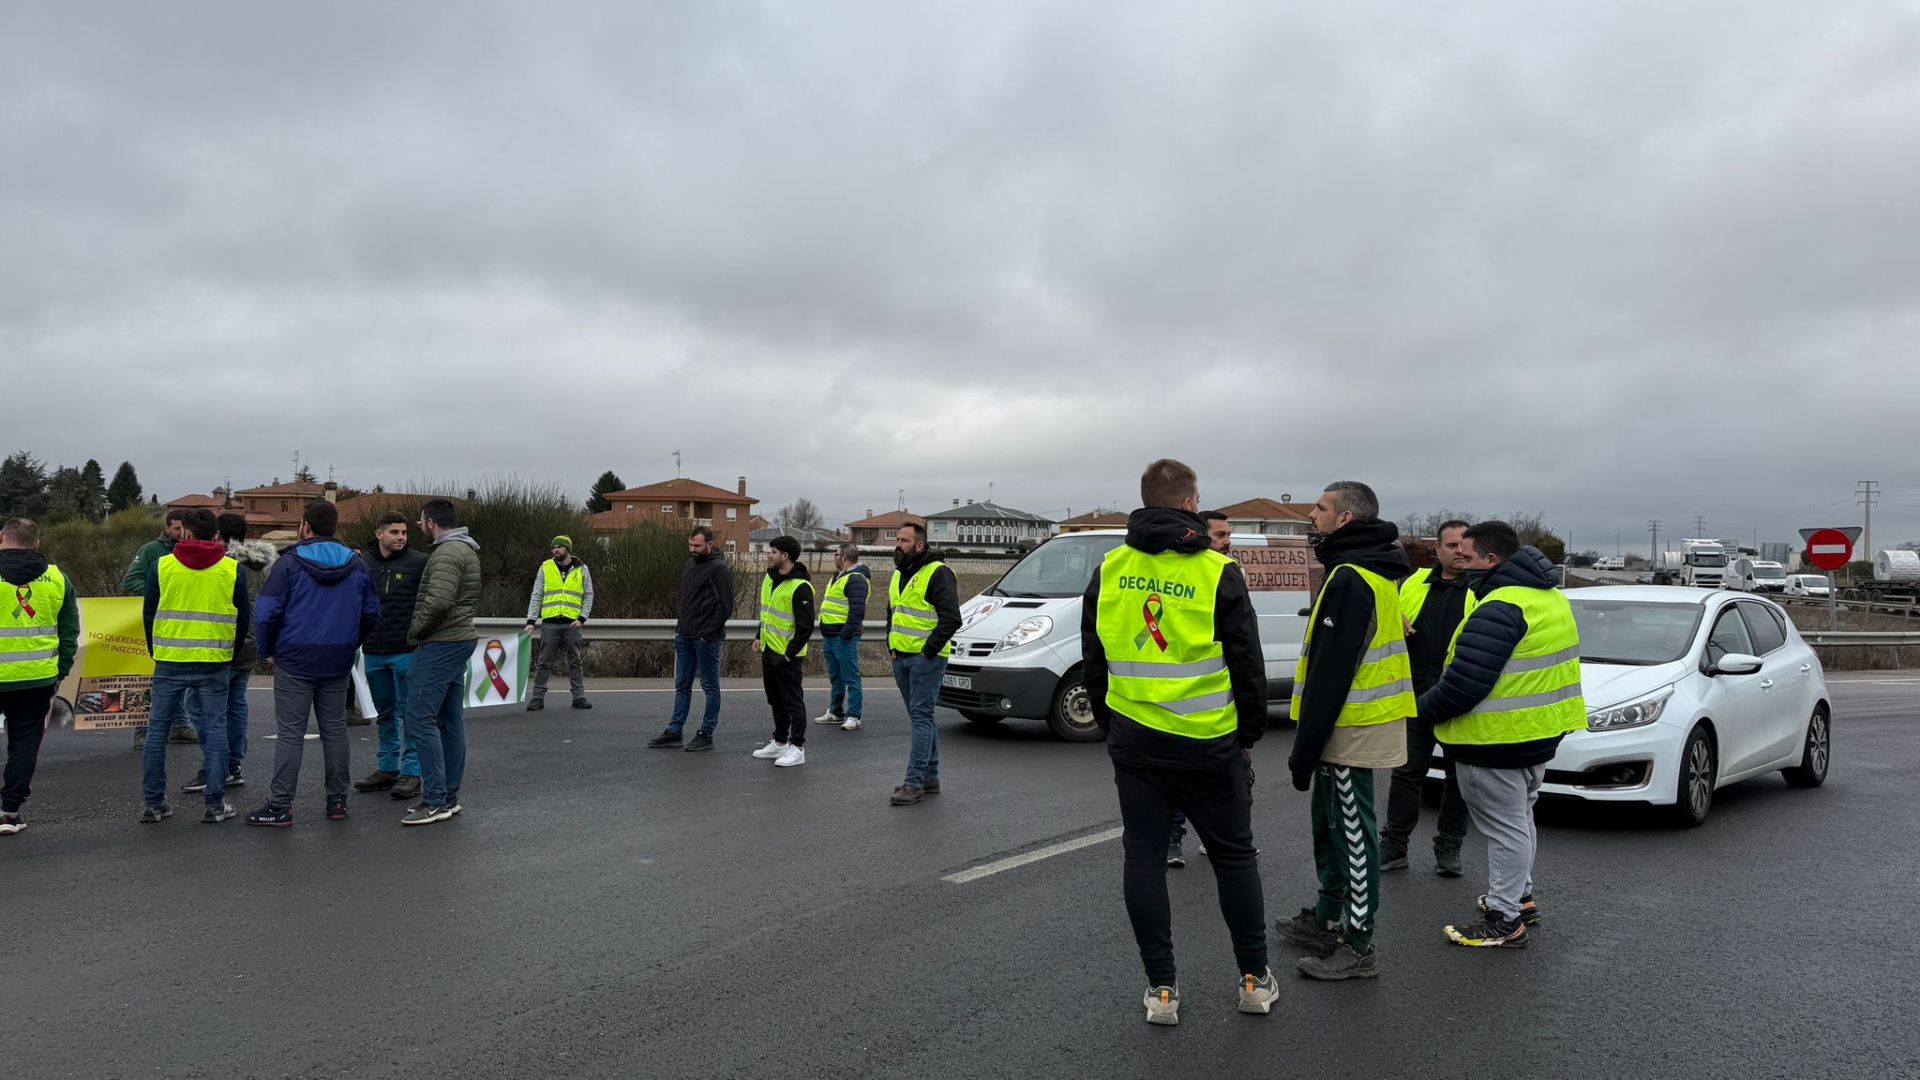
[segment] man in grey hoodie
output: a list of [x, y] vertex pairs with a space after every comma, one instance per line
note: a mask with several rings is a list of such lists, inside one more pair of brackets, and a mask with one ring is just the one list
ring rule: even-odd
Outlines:
[[474, 616], [481, 588], [479, 546], [457, 522], [457, 508], [447, 499], [434, 499], [424, 505], [420, 525], [434, 545], [422, 575], [408, 640], [417, 646], [411, 666], [409, 694], [404, 730], [419, 759], [421, 772], [421, 800], [402, 820], [402, 825], [423, 825], [447, 820], [462, 811], [459, 799], [465, 764], [464, 705], [466, 672], [476, 643]]

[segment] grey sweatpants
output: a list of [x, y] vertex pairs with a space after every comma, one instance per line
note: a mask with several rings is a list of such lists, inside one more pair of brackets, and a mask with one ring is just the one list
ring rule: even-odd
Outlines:
[[531, 696], [532, 700], [543, 700], [546, 693], [551, 668], [558, 656], [565, 655], [572, 698], [577, 701], [585, 699], [583, 649], [583, 636], [579, 627], [561, 623], [543, 623], [541, 627], [541, 645], [535, 666], [533, 686]]
[[1544, 764], [1523, 768], [1493, 768], [1454, 763], [1460, 791], [1475, 825], [1487, 838], [1489, 878], [1488, 906], [1510, 920], [1520, 915], [1522, 898], [1533, 895], [1533, 866], [1538, 845], [1533, 810], [1546, 769]]
[[309, 679], [277, 671], [272, 679], [277, 727], [274, 770], [268, 803], [273, 809], [289, 809], [295, 796], [304, 752], [304, 740], [310, 714], [317, 723], [324, 756], [325, 785], [328, 796], [346, 796], [350, 781], [350, 747], [345, 722], [345, 713], [351, 682], [350, 672], [324, 679]]

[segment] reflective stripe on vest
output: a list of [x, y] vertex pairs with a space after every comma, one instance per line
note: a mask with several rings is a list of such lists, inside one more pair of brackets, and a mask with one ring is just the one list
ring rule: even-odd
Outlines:
[[[67, 599], [67, 580], [58, 568], [50, 564], [39, 577], [23, 585], [0, 584], [0, 640], [0, 685], [55, 679], [58, 674], [58, 617]], [[12, 589], [11, 598], [6, 594], [5, 589]]]
[[820, 622], [824, 625], [840, 625], [847, 622], [852, 611], [847, 597], [848, 578], [852, 576], [851, 570], [836, 575], [826, 590], [820, 606]]
[[1358, 727], [1389, 723], [1414, 716], [1417, 710], [1406, 643], [1399, 588], [1386, 577], [1352, 564], [1340, 564], [1330, 571], [1315, 602], [1301, 651], [1289, 712], [1294, 722], [1298, 723], [1307, 680], [1313, 639], [1320, 625], [1320, 607], [1336, 574], [1344, 570], [1359, 575], [1371, 591], [1375, 606], [1373, 634], [1360, 660], [1336, 721], [1336, 726]]
[[239, 566], [233, 559], [224, 557], [209, 567], [198, 571], [184, 566], [174, 554], [167, 554], [158, 563], [159, 596], [152, 634], [153, 657], [157, 661], [193, 663], [226, 663], [232, 660], [238, 612], [233, 599]]
[[[921, 653], [937, 627], [938, 617], [926, 595], [932, 575], [945, 564], [935, 560], [923, 566], [902, 586], [903, 573], [896, 571], [889, 582], [889, 604], [891, 613], [888, 642], [889, 651], [908, 654]], [[952, 644], [950, 639], [942, 648], [940, 656], [951, 656]]]
[[1148, 554], [1124, 544], [1108, 552], [1101, 565], [1096, 631], [1108, 660], [1108, 686], [1104, 702], [1111, 710], [1147, 728], [1200, 741], [1233, 734], [1239, 725], [1223, 649], [1216, 637], [1215, 608], [1221, 576], [1232, 561], [1217, 552]]
[[[1399, 584], [1399, 603], [1402, 614], [1409, 627], [1416, 622], [1430, 593], [1432, 579], [1436, 571], [1432, 567], [1416, 571]], [[1471, 589], [1466, 589], [1463, 616], [1470, 615], [1478, 602]]]
[[[1587, 728], [1587, 719], [1580, 678], [1578, 626], [1564, 591], [1510, 586], [1494, 590], [1479, 601], [1483, 605], [1501, 601], [1519, 608], [1527, 624], [1526, 634], [1512, 654], [1487, 698], [1467, 714], [1436, 725], [1436, 736], [1444, 743], [1459, 745], [1502, 745], [1532, 742]], [[1447, 658], [1451, 665], [1461, 632], [1457, 630]]]
[[549, 559], [543, 565], [543, 595], [540, 613], [542, 619], [559, 618], [580, 619], [584, 603], [584, 566], [576, 560], [564, 575], [553, 560]]
[[[795, 577], [786, 579], [776, 587], [771, 576], [763, 576], [760, 600], [760, 639], [763, 648], [785, 656], [795, 635], [794, 597], [802, 586], [811, 589], [811, 583], [805, 579]], [[797, 656], [807, 656], [807, 648], [803, 647]]]

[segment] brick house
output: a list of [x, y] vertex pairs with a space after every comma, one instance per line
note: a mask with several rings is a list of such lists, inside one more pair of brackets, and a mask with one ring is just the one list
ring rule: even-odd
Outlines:
[[1060, 534], [1098, 530], [1125, 528], [1130, 517], [1126, 512], [1112, 511], [1095, 511], [1075, 516], [1058, 523], [1057, 529]]
[[276, 480], [274, 484], [231, 492], [217, 487], [211, 495], [192, 494], [175, 499], [166, 505], [171, 509], [206, 508], [216, 514], [238, 512], [246, 517], [250, 537], [289, 540], [297, 535], [305, 505], [317, 500], [337, 501], [339, 488], [337, 484], [300, 481], [282, 484]]
[[866, 517], [848, 523], [847, 529], [854, 543], [863, 547], [894, 547], [898, 530], [902, 525], [913, 523], [925, 524], [925, 519], [908, 511], [893, 511], [875, 516], [870, 508]]
[[744, 554], [749, 548], [753, 507], [759, 501], [747, 495], [747, 480], [739, 476], [735, 492], [690, 479], [681, 478], [604, 494], [612, 509], [590, 516], [589, 525], [597, 533], [615, 532], [647, 522], [689, 532], [698, 524], [711, 527], [723, 552]]
[[1312, 530], [1308, 516], [1312, 504], [1302, 504], [1260, 497], [1256, 497], [1218, 509], [1225, 514], [1234, 533], [1276, 536], [1304, 536]]

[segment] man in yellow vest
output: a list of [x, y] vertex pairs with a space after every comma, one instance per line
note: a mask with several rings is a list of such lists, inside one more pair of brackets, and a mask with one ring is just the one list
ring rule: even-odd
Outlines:
[[[1414, 690], [1417, 696], [1438, 683], [1456, 630], [1474, 604], [1467, 580], [1468, 561], [1464, 551], [1464, 534], [1470, 523], [1451, 519], [1437, 528], [1436, 566], [1418, 570], [1400, 583], [1400, 608], [1407, 627], [1407, 643]], [[1385, 825], [1381, 829], [1382, 871], [1407, 868], [1410, 836], [1419, 819], [1425, 779], [1436, 747], [1431, 725], [1414, 718], [1407, 723], [1407, 763], [1393, 770]], [[1451, 766], [1448, 762], [1433, 847], [1437, 872], [1443, 877], [1462, 877], [1460, 850], [1468, 828], [1468, 813]]]
[[896, 682], [907, 707], [911, 733], [906, 779], [890, 794], [890, 806], [915, 805], [940, 789], [938, 738], [934, 715], [951, 648], [951, 639], [961, 626], [957, 578], [929, 547], [924, 522], [912, 521], [896, 530], [895, 570], [888, 587], [888, 649]]
[[[1209, 546], [1212, 551], [1225, 555], [1230, 554], [1232, 530], [1230, 522], [1224, 511], [1210, 510], [1201, 515], [1206, 527]], [[1167, 865], [1171, 868], [1184, 868], [1186, 864], [1182, 845], [1187, 830], [1185, 816], [1176, 809], [1172, 816], [1171, 838], [1167, 854]], [[1202, 855], [1208, 854], [1203, 842], [1197, 842], [1198, 853]]]
[[820, 602], [820, 631], [830, 685], [830, 707], [816, 722], [838, 726], [843, 730], [856, 731], [862, 727], [863, 681], [859, 664], [860, 647], [871, 583], [870, 571], [860, 560], [860, 548], [852, 542], [840, 545], [835, 560], [836, 572]]
[[1533, 810], [1547, 765], [1565, 734], [1587, 727], [1580, 672], [1578, 627], [1565, 593], [1556, 588], [1555, 566], [1538, 548], [1522, 546], [1513, 528], [1502, 521], [1476, 523], [1464, 535], [1477, 604], [1456, 633], [1440, 683], [1419, 698], [1419, 714], [1446, 747], [1474, 825], [1487, 837], [1489, 884], [1476, 916], [1443, 929], [1446, 937], [1458, 945], [1481, 948], [1525, 948], [1528, 927], [1540, 923], [1532, 876], [1537, 844]]
[[1316, 905], [1275, 924], [1281, 936], [1312, 951], [1295, 964], [1309, 978], [1332, 981], [1377, 976], [1373, 934], [1382, 899], [1378, 887], [1380, 856], [1376, 827], [1373, 770], [1403, 765], [1407, 749], [1405, 720], [1416, 713], [1397, 585], [1411, 571], [1393, 523], [1380, 520], [1378, 498], [1369, 486], [1352, 480], [1329, 484], [1310, 513], [1312, 545], [1326, 572], [1307, 627], [1289, 711], [1297, 726], [1289, 767], [1296, 790], [1312, 790], [1313, 850], [1319, 889]]
[[1236, 563], [1212, 548], [1199, 513], [1195, 472], [1178, 461], [1163, 459], [1148, 465], [1141, 479], [1141, 508], [1130, 514], [1125, 542], [1107, 554], [1083, 597], [1081, 636], [1084, 682], [1095, 717], [1106, 730], [1123, 822], [1123, 895], [1149, 984], [1144, 1001], [1148, 1023], [1178, 1024], [1179, 1003], [1166, 876], [1172, 815], [1180, 811], [1206, 847], [1238, 966], [1237, 1006], [1241, 1013], [1268, 1014], [1279, 987], [1268, 964], [1263, 895], [1251, 825], [1251, 747], [1265, 732], [1267, 686], [1256, 618], [1244, 577]]
[[21, 810], [28, 798], [52, 699], [71, 668], [78, 648], [79, 628], [78, 603], [67, 578], [39, 552], [39, 527], [31, 520], [15, 518], [0, 526], [0, 620], [0, 714], [5, 716], [7, 754], [0, 794], [0, 836], [17, 834], [27, 827]]
[[526, 711], [542, 711], [552, 664], [557, 655], [565, 654], [573, 709], [593, 708], [584, 691], [583, 627], [591, 612], [594, 596], [591, 572], [585, 563], [572, 556], [570, 536], [557, 534], [550, 541], [551, 555], [536, 574], [528, 606], [526, 631], [531, 635], [540, 626], [540, 647]]
[[761, 656], [764, 687], [775, 725], [770, 743], [752, 753], [753, 758], [773, 761], [782, 768], [803, 765], [806, 761], [804, 748], [807, 722], [803, 683], [804, 662], [815, 625], [815, 603], [809, 569], [799, 561], [801, 549], [797, 539], [783, 535], [772, 540], [768, 555], [767, 572], [762, 581], [759, 606], [759, 635], [753, 647]]
[[181, 519], [187, 536], [148, 567], [142, 615], [150, 653], [155, 661], [149, 715], [149, 736], [144, 748], [142, 823], [158, 823], [174, 813], [166, 798], [166, 732], [184, 714], [199, 732], [204, 780], [204, 823], [218, 823], [237, 814], [225, 797], [229, 767], [226, 723], [231, 665], [237, 643], [248, 635], [251, 608], [245, 579], [217, 536], [217, 522], [210, 510], [193, 507]]

